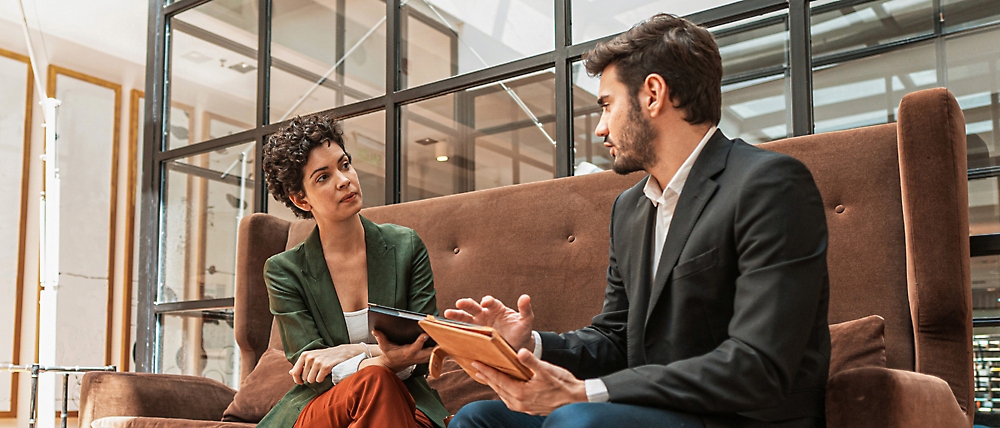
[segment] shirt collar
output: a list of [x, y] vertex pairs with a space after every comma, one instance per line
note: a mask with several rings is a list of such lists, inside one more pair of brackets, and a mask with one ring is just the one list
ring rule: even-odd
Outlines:
[[659, 204], [665, 203], [668, 197], [678, 196], [681, 192], [694, 163], [717, 129], [717, 126], [712, 126], [705, 135], [668, 183], [665, 192], [654, 177], [650, 176], [643, 190], [645, 195], [653, 204], [657, 208]]

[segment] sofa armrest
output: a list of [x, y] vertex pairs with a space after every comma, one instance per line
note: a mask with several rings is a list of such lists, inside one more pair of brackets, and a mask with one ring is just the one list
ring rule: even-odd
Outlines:
[[948, 384], [939, 378], [915, 372], [881, 368], [857, 368], [839, 373], [828, 380], [826, 403], [827, 428], [897, 427], [930, 426], [943, 428], [958, 427], [970, 428], [970, 420], [958, 404]]
[[201, 377], [163, 374], [105, 372], [89, 372], [83, 376], [80, 395], [79, 417], [81, 427], [89, 427], [92, 421], [107, 416], [131, 416], [177, 418], [220, 421], [226, 408], [233, 400], [236, 390], [214, 380]]

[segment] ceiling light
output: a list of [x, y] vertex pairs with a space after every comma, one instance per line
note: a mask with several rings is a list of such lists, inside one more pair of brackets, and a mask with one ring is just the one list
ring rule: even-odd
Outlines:
[[248, 64], [244, 62], [240, 62], [240, 63], [232, 65], [227, 67], [238, 72], [245, 74], [256, 69], [256, 67]]
[[439, 140], [434, 139], [429, 137], [427, 137], [415, 141], [415, 143], [423, 145], [428, 145], [433, 144], [438, 142]]
[[449, 157], [445, 155], [440, 155], [442, 156], [437, 156], [436, 159], [439, 162], [445, 162], [449, 160]]
[[196, 63], [203, 63], [211, 60], [211, 57], [207, 55], [197, 51], [190, 51], [180, 56], [183, 58]]

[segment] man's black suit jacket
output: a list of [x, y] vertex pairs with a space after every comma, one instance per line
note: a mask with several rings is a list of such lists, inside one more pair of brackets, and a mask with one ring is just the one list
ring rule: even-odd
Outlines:
[[830, 345], [828, 322], [827, 230], [821, 197], [807, 168], [794, 158], [726, 138], [720, 130], [715, 132], [694, 164], [677, 203], [655, 278], [651, 278], [655, 209], [642, 190], [648, 177], [618, 196], [612, 212], [608, 283], [602, 312], [593, 319], [592, 325], [566, 334], [542, 333], [542, 358], [571, 371], [577, 378], [600, 378], [606, 384], [611, 402], [649, 406], [702, 415], [708, 426], [823, 427], [825, 386], [828, 372]]

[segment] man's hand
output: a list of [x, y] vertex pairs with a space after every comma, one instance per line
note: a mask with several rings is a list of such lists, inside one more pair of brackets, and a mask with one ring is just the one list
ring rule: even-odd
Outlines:
[[547, 416], [558, 407], [568, 404], [587, 401], [585, 382], [575, 378], [569, 371], [538, 359], [529, 351], [522, 349], [517, 355], [522, 364], [534, 371], [534, 376], [526, 382], [514, 379], [490, 367], [478, 362], [473, 362], [473, 366], [478, 372], [477, 377], [486, 382], [499, 396], [509, 409], [534, 415]]
[[302, 353], [289, 373], [293, 377], [293, 381], [297, 384], [301, 385], [305, 383], [315, 383], [322, 382], [331, 372], [332, 368], [338, 364], [366, 351], [362, 345], [350, 345], [346, 344], [334, 347], [322, 349], [306, 351]]
[[382, 332], [375, 330], [372, 333], [378, 341], [378, 347], [381, 352], [381, 355], [369, 360], [363, 361], [361, 367], [373, 364], [378, 364], [386, 367], [396, 373], [400, 372], [412, 365], [426, 363], [429, 359], [433, 348], [424, 348], [424, 344], [430, 337], [426, 334], [421, 334], [416, 341], [411, 344], [405, 345], [398, 345], [391, 342], [386, 338]]
[[453, 320], [492, 327], [497, 330], [500, 334], [515, 350], [523, 348], [534, 351], [534, 341], [531, 333], [534, 318], [529, 296], [525, 294], [520, 296], [517, 302], [518, 312], [507, 307], [500, 301], [490, 296], [483, 297], [480, 303], [468, 298], [461, 299], [456, 302], [457, 309], [449, 309], [444, 312], [445, 317]]

